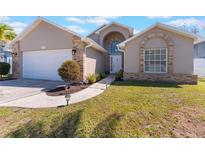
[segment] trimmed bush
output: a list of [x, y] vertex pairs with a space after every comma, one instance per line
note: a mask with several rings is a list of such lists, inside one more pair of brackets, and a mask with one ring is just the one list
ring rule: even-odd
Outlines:
[[66, 82], [76, 81], [79, 80], [80, 76], [80, 68], [79, 64], [76, 61], [70, 60], [66, 61], [65, 61], [58, 70], [58, 73], [59, 75], [62, 79], [63, 80]]
[[101, 80], [101, 75], [98, 73], [95, 74], [96, 78], [96, 82], [97, 81]]
[[92, 84], [96, 82], [97, 81], [96, 76], [95, 74], [91, 74], [86, 77], [86, 78], [89, 84]]
[[3, 75], [7, 75], [9, 72], [10, 68], [10, 64], [5, 62], [0, 62], [0, 72], [1, 78]]
[[123, 78], [123, 70], [122, 69], [120, 70], [116, 73], [116, 80], [122, 80]]
[[105, 70], [105, 74], [108, 75], [111, 73], [107, 70], [106, 72]]
[[107, 76], [107, 74], [103, 73], [100, 73], [101, 77], [102, 78], [108, 77]]

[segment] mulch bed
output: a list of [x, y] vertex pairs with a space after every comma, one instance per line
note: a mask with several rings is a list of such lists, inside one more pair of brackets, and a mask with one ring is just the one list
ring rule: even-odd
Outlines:
[[[63, 86], [61, 87], [57, 87], [54, 89], [52, 89], [46, 92], [47, 95], [50, 96], [60, 96], [65, 95], [65, 87]], [[86, 84], [72, 84], [69, 89], [68, 91], [69, 93], [70, 94], [80, 91], [88, 87], [90, 85]]]
[[0, 81], [4, 81], [11, 80], [16, 80], [16, 78], [0, 78]]

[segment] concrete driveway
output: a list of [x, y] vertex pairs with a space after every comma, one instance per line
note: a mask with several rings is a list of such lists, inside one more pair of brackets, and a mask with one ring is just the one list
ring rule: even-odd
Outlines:
[[22, 98], [23, 98], [39, 94], [47, 90], [63, 84], [63, 82], [57, 81], [38, 80], [30, 80], [24, 79], [21, 79], [17, 80], [12, 80], [4, 81], [0, 81], [0, 104], [5, 103]]
[[[39, 108], [56, 107], [66, 105], [66, 103], [65, 96], [49, 96], [45, 93], [45, 89], [48, 89], [57, 85], [59, 85], [63, 82], [46, 81], [26, 80], [18, 80], [14, 81], [6, 81], [7, 83], [0, 82], [0, 87], [1, 91], [0, 94], [4, 93], [0, 98], [0, 107], [12, 107], [33, 108]], [[70, 99], [69, 104], [72, 104], [80, 102], [94, 97], [99, 95], [104, 92], [109, 85], [114, 81], [115, 77], [111, 75], [90, 86], [87, 88], [78, 92], [71, 94], [71, 98]]]

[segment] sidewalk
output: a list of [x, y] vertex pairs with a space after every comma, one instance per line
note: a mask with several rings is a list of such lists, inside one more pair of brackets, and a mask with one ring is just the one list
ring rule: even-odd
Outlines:
[[[41, 93], [36, 95], [35, 95], [23, 98], [22, 98], [12, 101], [6, 103], [0, 104], [0, 107], [14, 107], [33, 108], [40, 108], [55, 107], [59, 106], [66, 105], [66, 101], [64, 96], [49, 96], [44, 92]], [[72, 104], [80, 102], [94, 97], [97, 96], [105, 91], [106, 87], [107, 86], [108, 86], [114, 81], [115, 77], [113, 76], [108, 76], [107, 78], [103, 79], [100, 81], [81, 91], [71, 94], [71, 96], [69, 104]]]

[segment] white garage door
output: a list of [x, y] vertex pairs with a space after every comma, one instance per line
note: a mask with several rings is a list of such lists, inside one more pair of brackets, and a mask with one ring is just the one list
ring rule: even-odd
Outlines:
[[61, 79], [58, 74], [58, 69], [64, 61], [73, 59], [72, 58], [72, 50], [70, 49], [67, 49], [63, 50], [58, 50], [40, 51], [27, 51], [23, 52], [23, 78], [36, 79], [57, 80], [61, 80]]

